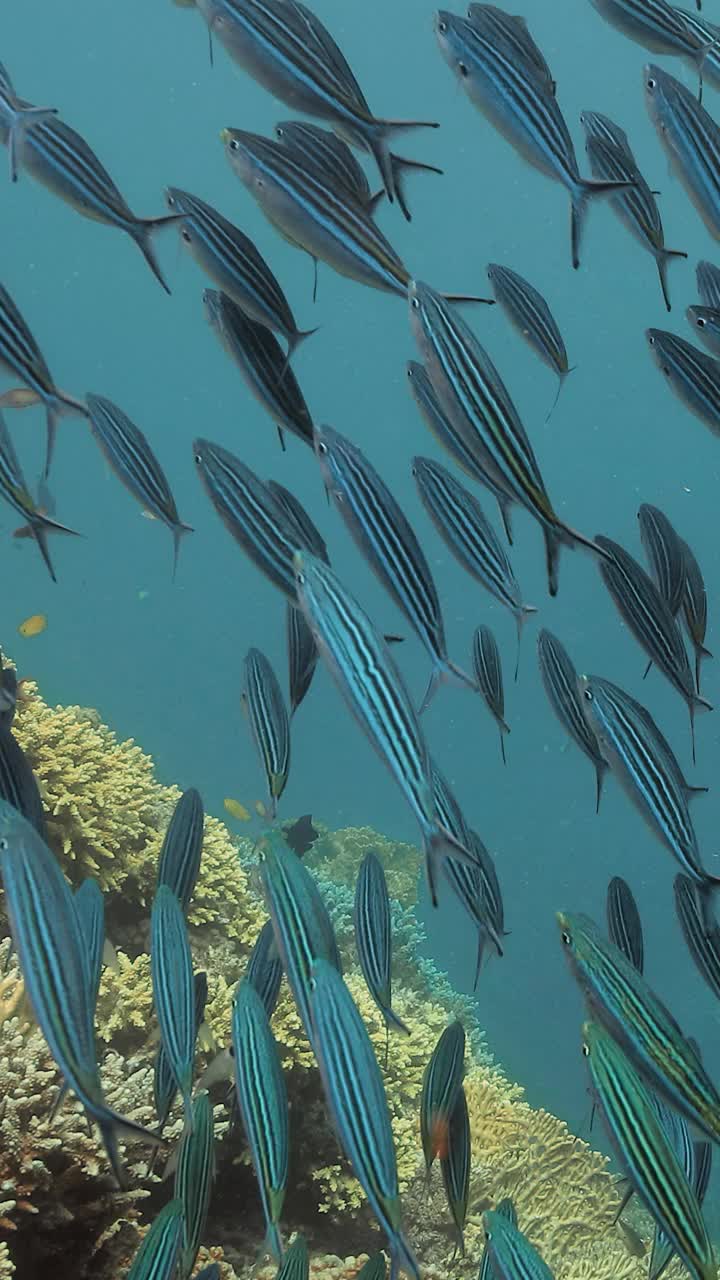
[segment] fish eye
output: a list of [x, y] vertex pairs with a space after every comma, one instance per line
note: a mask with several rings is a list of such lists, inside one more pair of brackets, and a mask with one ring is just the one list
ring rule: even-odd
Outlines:
[[671, 371], [669, 367], [670, 366], [665, 365], [662, 367], [662, 371], [664, 375], [669, 377], [671, 375]]
[[586, 701], [591, 702], [593, 701], [593, 696], [592, 691], [588, 688], [586, 688], [583, 695]]
[[411, 306], [416, 310], [420, 308], [419, 298], [413, 297], [411, 301]]
[[704, 328], [706, 324], [706, 319], [703, 317], [697, 317], [696, 321], [697, 327]]
[[296, 575], [296, 581], [298, 585], [304, 585], [305, 581], [305, 575], [301, 570]]
[[654, 90], [656, 86], [656, 79], [653, 77], [649, 77], [646, 83], [647, 88], [650, 90]]
[[446, 21], [438, 21], [438, 31], [443, 34], [447, 32], [448, 28]]
[[175, 198], [171, 195], [167, 195], [167, 203], [169, 207], [174, 208], [176, 204]]
[[564, 945], [568, 946], [571, 945], [572, 940], [569, 932], [565, 930], [561, 934], [561, 939]]
[[589, 1046], [585, 1043], [583, 1043], [582, 1048], [583, 1055], [586, 1057], [590, 1057], [590, 1051]]
[[240, 145], [237, 139], [230, 139], [229, 146], [230, 150], [235, 151], [239, 150]]
[[318, 441], [318, 452], [324, 455], [328, 453], [328, 448], [327, 444], [323, 441]]
[[185, 243], [191, 243], [191, 237], [190, 232], [184, 226], [181, 232], [181, 236]]
[[200, 465], [202, 462], [202, 457], [200, 453], [196, 453], [194, 456], [194, 460], [196, 464]]
[[7, 851], [9, 846], [7, 838], [3, 837], [0, 837], [0, 851]]
[[277, 126], [275, 130], [276, 137], [281, 138], [284, 136], [284, 131], [282, 127]]
[[467, 65], [462, 62], [458, 62], [458, 68], [459, 72], [462, 77], [467, 77], [469, 73], [468, 70]]

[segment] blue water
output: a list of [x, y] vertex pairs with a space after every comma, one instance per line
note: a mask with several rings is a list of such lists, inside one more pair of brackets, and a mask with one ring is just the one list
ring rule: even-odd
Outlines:
[[[504, 654], [509, 735], [504, 769], [494, 725], [479, 699], [460, 689], [443, 687], [424, 719], [432, 751], [453, 783], [469, 820], [497, 856], [509, 930], [506, 958], [487, 965], [476, 997], [491, 1047], [531, 1098], [581, 1128], [589, 1112], [579, 1045], [581, 1004], [561, 954], [553, 912], [561, 906], [602, 917], [607, 880], [622, 873], [638, 895], [646, 931], [647, 976], [702, 1046], [712, 1070], [719, 1070], [717, 1010], [686, 955], [672, 905], [673, 863], [609, 777], [599, 817], [595, 817], [593, 769], [563, 738], [540, 685], [535, 654], [536, 627], [546, 624], [564, 640], [579, 667], [614, 679], [647, 703], [690, 771], [690, 742], [685, 705], [654, 671], [643, 684], [644, 655], [623, 629], [590, 558], [563, 552], [558, 599], [547, 597], [541, 536], [535, 522], [516, 510], [513, 561], [525, 598], [540, 608], [523, 635], [520, 678], [514, 687], [515, 623], [450, 558], [419, 505], [408, 465], [414, 452], [438, 456], [406, 388], [405, 361], [416, 356], [403, 303], [320, 269], [319, 301], [313, 307], [311, 261], [279, 239], [227, 165], [219, 134], [224, 125], [268, 132], [288, 111], [233, 66], [219, 45], [209, 66], [206, 26], [196, 13], [167, 4], [28, 1], [5, 16], [3, 57], [21, 96], [53, 106], [86, 137], [138, 214], [161, 214], [164, 184], [186, 187], [219, 208], [253, 238], [283, 283], [300, 327], [321, 326], [293, 361], [312, 412], [359, 442], [401, 501], [430, 559], [442, 595], [452, 658], [468, 667], [472, 632], [481, 620], [493, 625]], [[358, 554], [324, 495], [313, 454], [290, 437], [287, 452], [206, 325], [200, 294], [206, 283], [170, 228], [155, 243], [174, 292], [167, 298], [127, 236], [85, 221], [23, 175], [2, 200], [2, 279], [34, 331], [59, 385], [78, 395], [94, 390], [115, 400], [146, 432], [171, 480], [182, 518], [197, 529], [183, 544], [175, 584], [168, 531], [147, 521], [107, 469], [80, 419], [62, 421], [52, 480], [59, 518], [85, 535], [53, 542], [59, 586], [53, 586], [33, 546], [8, 541], [15, 517], [3, 509], [3, 644], [49, 700], [97, 706], [106, 722], [153, 754], [162, 779], [199, 787], [212, 812], [230, 795], [252, 806], [264, 785], [240, 706], [241, 663], [249, 645], [261, 646], [285, 679], [284, 601], [247, 561], [221, 525], [193, 474], [192, 439], [201, 434], [232, 449], [260, 474], [290, 485], [326, 534], [335, 569], [382, 627], [408, 637], [396, 655], [418, 699], [428, 678], [428, 658]], [[601, 109], [624, 126], [651, 186], [659, 188], [667, 245], [689, 251], [690, 260], [669, 268], [673, 315], [667, 318], [652, 262], [605, 206], [590, 210], [579, 273], [570, 267], [568, 202], [564, 189], [531, 170], [483, 120], [455, 84], [434, 43], [431, 6], [414, 0], [343, 5], [314, 0], [379, 115], [436, 117], [443, 128], [402, 138], [399, 150], [443, 167], [445, 175], [409, 178], [413, 225], [383, 206], [378, 221], [413, 273], [442, 289], [485, 292], [487, 261], [506, 262], [545, 293], [564, 334], [574, 371], [547, 426], [556, 381], [509, 328], [498, 307], [467, 314], [506, 378], [533, 442], [556, 509], [587, 535], [604, 532], [639, 553], [636, 512], [641, 500], [659, 504], [698, 553], [710, 592], [710, 648], [720, 572], [717, 550], [718, 443], [671, 396], [647, 352], [643, 330], [650, 324], [686, 332], [683, 307], [696, 300], [693, 265], [715, 248], [667, 166], [643, 106], [643, 50], [619, 37], [581, 0], [524, 1], [522, 8], [558, 79], [558, 95], [584, 164], [579, 110]], [[364, 823], [405, 841], [418, 838], [413, 817], [321, 670], [293, 725], [294, 763], [280, 814], [312, 813], [333, 827]], [[446, 895], [437, 914], [424, 907], [433, 956], [468, 991], [474, 967], [473, 933]], [[44, 414], [35, 409], [7, 416], [29, 477], [37, 475], [44, 448]], [[698, 783], [714, 784], [719, 759], [716, 715], [698, 722]], [[694, 810], [704, 859], [718, 873], [717, 799], [713, 793]], [[46, 611], [48, 631], [31, 642], [14, 634], [23, 617]], [[716, 668], [707, 662], [702, 690], [713, 702], [720, 696]], [[667, 67], [691, 85], [692, 73], [665, 59]], [[720, 106], [716, 91], [706, 89], [709, 109]]]

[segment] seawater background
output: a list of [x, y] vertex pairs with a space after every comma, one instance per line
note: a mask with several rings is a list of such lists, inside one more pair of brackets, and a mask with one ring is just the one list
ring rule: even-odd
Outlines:
[[[438, 455], [406, 388], [405, 361], [416, 356], [403, 303], [320, 269], [319, 298], [312, 306], [312, 263], [276, 235], [229, 169], [218, 134], [226, 124], [268, 133], [289, 111], [233, 66], [219, 43], [211, 69], [203, 19], [171, 4], [26, 1], [5, 16], [3, 57], [21, 96], [58, 109], [88, 140], [138, 214], [161, 214], [164, 184], [186, 187], [215, 205], [256, 240], [288, 293], [300, 327], [322, 326], [293, 362], [314, 415], [352, 437], [380, 470], [416, 527], [441, 588], [452, 658], [469, 667], [472, 630], [482, 620], [494, 626], [505, 660], [509, 761], [503, 769], [494, 725], [477, 697], [444, 686], [424, 718], [430, 745], [471, 820], [497, 857], [510, 931], [505, 960], [487, 964], [476, 996], [490, 1045], [531, 1098], [587, 1133], [588, 1105], [579, 1041], [581, 1005], [561, 954], [553, 912], [561, 905], [602, 918], [609, 876], [625, 874], [639, 899], [646, 931], [646, 973], [719, 1071], [717, 1010], [686, 955], [672, 905], [673, 864], [610, 777], [596, 818], [592, 767], [566, 742], [548, 707], [537, 670], [534, 639], [539, 624], [558, 632], [580, 668], [608, 676], [648, 703], [695, 783], [715, 784], [718, 764], [717, 714], [698, 721], [698, 769], [692, 771], [686, 708], [657, 673], [642, 682], [644, 655], [619, 622], [592, 559], [563, 552], [558, 599], [547, 598], [540, 529], [517, 508], [513, 560], [526, 599], [540, 608], [523, 635], [519, 683], [513, 686], [514, 621], [455, 564], [423, 513], [409, 469], [413, 453]], [[82, 219], [25, 176], [2, 199], [2, 278], [34, 332], [59, 385], [79, 395], [90, 389], [113, 398], [145, 431], [172, 482], [182, 517], [197, 529], [182, 545], [177, 582], [171, 583], [171, 542], [163, 527], [149, 523], [109, 472], [80, 419], [62, 421], [52, 479], [59, 517], [86, 536], [53, 542], [59, 585], [53, 586], [33, 546], [8, 541], [16, 518], [3, 508], [3, 644], [49, 699], [95, 706], [121, 736], [132, 735], [155, 759], [162, 779], [200, 787], [209, 809], [221, 814], [224, 795], [252, 804], [264, 789], [239, 702], [242, 657], [251, 644], [263, 648], [285, 680], [284, 601], [248, 562], [219, 523], [194, 474], [192, 439], [202, 434], [236, 451], [255, 471], [293, 487], [326, 534], [335, 568], [381, 626], [408, 637], [395, 655], [418, 699], [428, 678], [428, 658], [365, 565], [325, 497], [312, 453], [290, 437], [287, 452], [205, 323], [201, 295], [206, 282], [170, 228], [155, 241], [174, 294], [166, 297], [127, 237]], [[434, 42], [431, 5], [412, 0], [351, 5], [312, 0], [349, 59], [377, 115], [438, 119], [442, 129], [401, 136], [397, 150], [444, 167], [445, 177], [409, 177], [412, 226], [393, 208], [380, 208], [379, 221], [412, 272], [443, 289], [486, 293], [485, 263], [499, 261], [522, 272], [548, 297], [576, 367], [547, 426], [556, 381], [509, 328], [499, 308], [466, 311], [515, 396], [558, 511], [587, 534], [603, 531], [639, 553], [636, 512], [641, 500], [661, 505], [699, 554], [709, 588], [711, 648], [720, 573], [717, 552], [718, 443], [670, 396], [646, 349], [645, 326], [684, 328], [683, 309], [695, 299], [693, 264], [715, 247], [668, 169], [643, 105], [643, 50], [624, 40], [579, 0], [524, 0], [522, 10], [556, 74], [559, 97], [587, 174], [579, 116], [583, 108], [603, 110], [624, 126], [651, 185], [659, 188], [668, 246], [688, 250], [689, 263], [670, 266], [673, 316], [667, 321], [653, 264], [603, 205], [590, 209], [579, 273], [569, 266], [568, 200], [563, 189], [526, 166], [459, 91]], [[415, 841], [417, 828], [396, 789], [321, 670], [293, 726], [294, 765], [280, 815], [311, 812], [334, 827], [367, 823], [390, 836]], [[432, 954], [461, 990], [469, 990], [474, 967], [474, 935], [446, 891], [437, 915], [425, 910]], [[30, 477], [37, 475], [44, 446], [44, 415], [36, 409], [6, 416]], [[704, 857], [717, 874], [718, 793], [715, 788], [694, 810]], [[26, 614], [48, 613], [47, 634], [25, 642], [14, 631]], [[716, 666], [706, 664], [702, 691], [714, 702], [720, 697]], [[693, 83], [692, 72], [666, 59], [667, 68]], [[718, 94], [708, 86], [706, 105], [720, 110]]]

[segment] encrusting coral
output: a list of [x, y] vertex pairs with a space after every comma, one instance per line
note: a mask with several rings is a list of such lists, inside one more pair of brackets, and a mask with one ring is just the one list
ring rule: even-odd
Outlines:
[[[466, 1256], [451, 1263], [454, 1276], [475, 1276], [482, 1247], [482, 1211], [511, 1194], [522, 1226], [560, 1280], [640, 1280], [648, 1263], [632, 1255], [613, 1221], [620, 1195], [605, 1161], [554, 1117], [530, 1107], [491, 1059], [472, 1002], [458, 995], [419, 950], [423, 931], [412, 910], [419, 871], [418, 851], [360, 827], [331, 834], [324, 828], [309, 858], [337, 929], [347, 982], [368, 1027], [384, 1075], [395, 1138], [407, 1231], [421, 1259], [423, 1280], [446, 1280], [454, 1246], [437, 1170], [428, 1199], [420, 1151], [418, 1105], [425, 1064], [440, 1032], [452, 1017], [461, 1016], [468, 1032], [467, 1098], [474, 1146]], [[117, 958], [103, 973], [97, 1011], [97, 1035], [108, 1102], [119, 1111], [152, 1128], [152, 1063], [157, 1049], [148, 948], [148, 920], [163, 833], [179, 792], [156, 781], [152, 761], [132, 742], [121, 743], [95, 713], [76, 707], [52, 708], [26, 683], [13, 728], [36, 773], [47, 812], [49, 840], [73, 884], [93, 874], [105, 892], [107, 931]], [[19, 974], [11, 965], [0, 981], [0, 1224], [0, 1278], [33, 1274], [71, 1250], [74, 1280], [111, 1280], [124, 1275], [142, 1233], [169, 1192], [147, 1173], [147, 1149], [123, 1148], [133, 1190], [120, 1193], [108, 1178], [105, 1155], [72, 1096], [51, 1116], [59, 1079], [40, 1032], [25, 1018]], [[283, 1228], [304, 1231], [313, 1245], [311, 1280], [353, 1280], [368, 1252], [384, 1244], [328, 1123], [314, 1059], [292, 1000], [283, 986], [273, 1023], [289, 1090], [293, 1155]], [[188, 916], [194, 968], [208, 973], [207, 1029], [220, 1048], [229, 1042], [232, 994], [266, 914], [250, 873], [251, 842], [234, 839], [220, 820], [206, 817], [201, 873]], [[207, 1235], [224, 1246], [202, 1250], [197, 1267], [217, 1257], [223, 1280], [238, 1276], [272, 1280], [274, 1267], [254, 1268], [262, 1237], [254, 1181], [239, 1133], [230, 1140], [226, 1087], [213, 1087], [220, 1170]], [[385, 1027], [356, 967], [352, 931], [352, 885], [360, 860], [372, 846], [384, 861], [393, 903], [393, 935], [396, 958], [393, 1006], [412, 1031], [410, 1038], [392, 1031], [387, 1064]], [[165, 1130], [171, 1146], [180, 1132], [183, 1112], [177, 1103]], [[331, 1250], [340, 1237], [349, 1255], [340, 1259]], [[7, 959], [7, 943], [0, 946], [0, 968]], [[211, 1054], [198, 1057], [198, 1075]]]

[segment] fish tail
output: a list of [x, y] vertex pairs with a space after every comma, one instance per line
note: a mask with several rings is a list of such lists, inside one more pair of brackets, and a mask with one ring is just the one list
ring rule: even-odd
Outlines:
[[443, 859], [447, 857], [477, 866], [477, 857], [468, 849], [446, 828], [440, 825], [436, 818], [429, 817], [424, 825], [423, 834], [423, 846], [425, 855], [428, 886], [433, 906], [437, 906], [436, 872]]
[[505, 744], [504, 739], [506, 734], [509, 734], [510, 728], [504, 720], [499, 722], [500, 734], [499, 732], [501, 755], [503, 765], [507, 765]]
[[607, 765], [603, 762], [595, 762], [596, 780], [596, 814], [599, 814], [600, 803], [604, 780], [607, 769]]
[[546, 425], [549, 421], [558, 403], [559, 397], [566, 377], [571, 370], [568, 369], [559, 374], [558, 384], [555, 396], [552, 404], [545, 419]]
[[468, 687], [474, 692], [478, 692], [478, 686], [476, 681], [448, 658], [436, 660], [426, 691], [418, 710], [418, 714], [422, 714], [427, 708], [441, 684], [446, 682], [450, 682]]
[[696, 689], [699, 695], [700, 687], [700, 675], [702, 658], [705, 657], [713, 658], [712, 652], [701, 644], [696, 645], [695, 660], [695, 679]]
[[605, 196], [610, 197], [627, 188], [636, 185], [634, 181], [626, 181], [622, 182], [588, 179], [578, 179], [578, 183], [571, 193], [571, 241], [572, 263], [574, 270], [580, 266], [580, 247], [588, 201], [592, 198]]
[[[289, 362], [298, 347], [304, 340], [318, 332], [320, 326], [317, 326], [303, 331], [297, 330], [288, 341], [287, 360]], [[283, 369], [283, 375], [285, 370]]]
[[9, 127], [7, 141], [9, 157], [10, 178], [13, 183], [17, 182], [18, 174], [18, 158], [28, 129], [34, 126], [45, 122], [58, 114], [57, 108], [47, 108], [27, 106], [21, 106], [16, 102], [13, 107], [13, 112]]
[[537, 612], [537, 607], [528, 604], [524, 604], [516, 611], [515, 616], [517, 632], [517, 643], [516, 662], [514, 674], [514, 681], [517, 683], [519, 671], [519, 664], [522, 629], [527, 618], [531, 615]]
[[[404, 191], [403, 180], [404, 173], [411, 171], [427, 172], [442, 175], [443, 170], [435, 166], [404, 158], [390, 152], [389, 157], [393, 178], [393, 182], [399, 205], [407, 220], [411, 219]], [[380, 192], [374, 197], [372, 206], [373, 212], [375, 206], [384, 193]]]
[[497, 497], [497, 501], [498, 507], [505, 532], [509, 545], [513, 547], [513, 538], [511, 510], [511, 504], [508, 500]]
[[173, 561], [172, 580], [175, 582], [180, 544], [184, 535], [188, 533], [194, 532], [194, 528], [184, 523], [180, 522], [173, 526]]
[[100, 1120], [96, 1118], [102, 1142], [106, 1152], [113, 1174], [120, 1189], [125, 1191], [129, 1185], [126, 1172], [120, 1155], [118, 1137], [116, 1126], [112, 1121]]
[[671, 305], [669, 295], [667, 279], [667, 268], [670, 261], [675, 258], [682, 258], [687, 259], [688, 255], [685, 251], [679, 251], [663, 248], [656, 253], [656, 263], [665, 306], [667, 311], [671, 312]]
[[43, 524], [35, 521], [29, 526], [53, 582], [57, 584], [57, 579], [50, 556], [47, 540], [47, 531]]
[[177, 220], [180, 215], [172, 214], [150, 219], [138, 219], [130, 233], [141, 251], [154, 275], [167, 294], [171, 293], [157, 258], [152, 240], [153, 233], [164, 226]]
[[558, 590], [558, 569], [560, 545], [560, 539], [556, 529], [546, 526], [544, 530], [544, 534], [546, 557], [546, 569], [548, 581], [548, 589], [551, 597], [556, 597]]
[[392, 1009], [389, 1003], [385, 1003], [382, 1011], [386, 1024], [386, 1028], [391, 1026], [395, 1029], [400, 1031], [409, 1036], [411, 1032], [409, 1028]]
[[399, 1280], [400, 1273], [403, 1272], [414, 1280], [420, 1280], [420, 1271], [417, 1261], [401, 1231], [397, 1230], [392, 1233], [389, 1243], [390, 1263], [390, 1280]]

